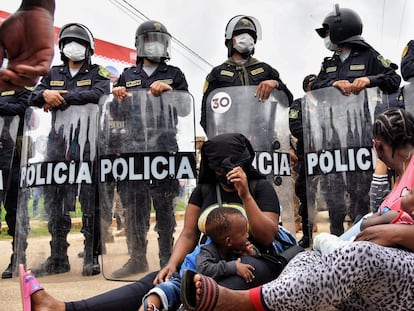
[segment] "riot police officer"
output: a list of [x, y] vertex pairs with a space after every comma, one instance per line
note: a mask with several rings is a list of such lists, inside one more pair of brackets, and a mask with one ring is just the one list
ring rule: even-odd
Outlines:
[[[313, 228], [313, 224], [308, 221], [314, 218], [312, 216], [309, 220], [308, 213], [308, 207], [312, 207], [315, 202], [315, 189], [306, 188], [306, 172], [304, 146], [304, 136], [302, 120], [302, 102], [303, 98], [299, 98], [294, 100], [289, 110], [289, 127], [292, 135], [296, 138], [296, 142], [294, 151], [297, 158], [297, 162], [294, 168], [298, 174], [295, 181], [295, 193], [299, 200], [299, 214], [301, 217], [303, 236], [299, 242], [299, 245], [305, 248], [309, 247]], [[316, 74], [309, 74], [304, 79], [302, 85], [303, 91], [306, 93], [310, 91], [311, 85], [316, 78]]]
[[[311, 86], [312, 90], [328, 87], [336, 87], [343, 95], [358, 94], [366, 88], [377, 87], [387, 94], [397, 92], [402, 78], [396, 73], [397, 65], [386, 59], [362, 38], [363, 23], [359, 15], [353, 10], [346, 8], [340, 8], [337, 3], [334, 10], [325, 17], [321, 28], [315, 29], [319, 36], [324, 39], [325, 47], [334, 54], [324, 59], [319, 74]], [[353, 221], [357, 221], [369, 211], [369, 193], [371, 176], [365, 176], [361, 175], [356, 184], [348, 182], [345, 189], [349, 193], [350, 203], [350, 216]], [[331, 233], [339, 235], [344, 231], [343, 222], [347, 213], [344, 200], [338, 198], [338, 194], [342, 191], [338, 189], [321, 189], [325, 194], [330, 215], [331, 227]], [[383, 171], [386, 175], [387, 167], [378, 160], [376, 170]], [[366, 144], [371, 145], [370, 140]]]
[[402, 78], [396, 72], [398, 66], [382, 56], [370, 45], [362, 37], [363, 24], [359, 15], [353, 10], [346, 8], [341, 8], [336, 4], [335, 10], [327, 15], [322, 24], [321, 28], [315, 30], [324, 41], [326, 48], [334, 53], [333, 55], [324, 59], [321, 70], [318, 75], [317, 79], [312, 83], [312, 90], [332, 86], [340, 90], [344, 95], [348, 95], [352, 93], [357, 94], [366, 87], [379, 87], [384, 93], [392, 93], [398, 90]]
[[[43, 77], [40, 83], [34, 90], [30, 99], [30, 105], [41, 107], [52, 113], [52, 122], [54, 122], [57, 110], [62, 109], [69, 105], [97, 104], [101, 96], [110, 92], [109, 72], [105, 68], [91, 62], [91, 57], [94, 52], [94, 39], [92, 34], [86, 26], [78, 23], [69, 23], [62, 27], [58, 36], [58, 43], [63, 64], [52, 67], [47, 75]], [[51, 235], [51, 256], [39, 267], [34, 269], [38, 275], [47, 275], [68, 272], [70, 267], [67, 251], [68, 246], [67, 235], [71, 228], [71, 220], [69, 212], [74, 210], [78, 191], [78, 184], [73, 185], [48, 185], [44, 187], [45, 205], [49, 217], [48, 228]], [[97, 190], [96, 185], [82, 185], [79, 192], [79, 196], [82, 212], [82, 232], [85, 236], [84, 247], [84, 254], [83, 275], [94, 275], [100, 273], [98, 258], [100, 251], [99, 226]], [[67, 137], [63, 137], [63, 124], [56, 132], [53, 125], [49, 136], [47, 151], [47, 161], [80, 161], [79, 134], [80, 123], [73, 127], [72, 123], [70, 133], [70, 143], [66, 146]], [[84, 152], [89, 152], [85, 142]], [[89, 154], [83, 154], [84, 158]]]
[[205, 80], [201, 111], [201, 119], [200, 123], [206, 133], [207, 131], [207, 122], [206, 117], [207, 103], [206, 103], [209, 93], [218, 88], [236, 86], [258, 85], [256, 95], [259, 100], [267, 100], [271, 92], [275, 89], [283, 91], [287, 97], [290, 104], [293, 100], [293, 96], [281, 79], [277, 70], [273, 68], [268, 64], [260, 61], [252, 57], [255, 51], [255, 45], [257, 41], [261, 39], [261, 27], [259, 21], [252, 16], [238, 15], [230, 19], [225, 30], [225, 43], [228, 53], [228, 59], [222, 64], [212, 69]]
[[[13, 252], [11, 256], [10, 263], [1, 276], [3, 279], [12, 277], [13, 272], [16, 268], [15, 243], [16, 222], [18, 198], [20, 159], [21, 146], [22, 140], [11, 136], [10, 129], [11, 118], [15, 116], [19, 116], [19, 123], [17, 133], [18, 137], [22, 136], [25, 112], [28, 105], [28, 100], [31, 90], [24, 88], [22, 90], [16, 91], [5, 91], [0, 93], [0, 116], [3, 118], [4, 122], [0, 137], [0, 167], [2, 172], [3, 182], [2, 190], [0, 190], [0, 204], [3, 204], [6, 211], [5, 219], [8, 227], [7, 233], [12, 237], [12, 248]], [[26, 242], [25, 240], [23, 248], [26, 249]]]
[[[125, 181], [117, 183], [117, 188], [122, 204], [125, 209], [125, 226], [130, 259], [123, 267], [113, 272], [113, 277], [118, 278], [126, 277], [132, 274], [147, 271], [148, 265], [146, 256], [151, 200], [156, 213], [156, 230], [158, 234], [159, 258], [161, 268], [167, 263], [172, 251], [173, 243], [173, 234], [175, 230], [174, 199], [178, 195], [179, 187], [178, 181], [174, 179], [152, 181]], [[164, 25], [157, 21], [151, 20], [143, 23], [136, 29], [135, 44], [137, 51], [137, 59], [136, 66], [126, 68], [115, 83], [112, 92], [116, 100], [127, 100], [128, 92], [144, 89], [148, 89], [153, 96], [160, 96], [164, 91], [175, 90], [188, 91], [188, 85], [183, 72], [178, 68], [165, 63], [170, 59], [171, 37]], [[130, 137], [134, 141], [134, 145], [132, 152], [143, 152], [143, 146], [149, 150], [156, 151], [178, 151], [174, 130], [170, 131], [163, 140], [153, 143], [151, 139], [151, 133], [156, 129], [151, 124], [151, 120], [146, 120], [147, 129], [139, 128], [143, 122], [137, 120], [138, 127], [125, 129], [125, 137]], [[163, 116], [155, 116], [156, 122], [170, 126], [178, 120], [161, 120]], [[127, 118], [135, 119], [143, 116], [137, 111], [128, 111], [124, 113]], [[129, 138], [123, 139], [126, 143]], [[142, 135], [144, 130], [147, 135]], [[177, 118], [173, 114], [171, 118]], [[145, 137], [149, 139], [144, 141]]]

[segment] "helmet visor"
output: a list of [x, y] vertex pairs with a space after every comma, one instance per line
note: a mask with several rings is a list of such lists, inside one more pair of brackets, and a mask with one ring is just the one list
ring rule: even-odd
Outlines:
[[262, 33], [261, 26], [258, 20], [255, 18], [251, 16], [248, 16], [240, 15], [233, 18], [230, 21], [227, 26], [225, 36], [226, 39], [231, 39], [233, 35], [234, 30], [236, 25], [242, 18], [246, 18], [246, 17], [251, 20], [256, 28], [256, 32], [257, 40], [261, 40], [262, 36]]
[[137, 37], [136, 45], [137, 53], [138, 57], [144, 57], [153, 58], [153, 57], [169, 59], [171, 54], [171, 43], [170, 45], [171, 38], [169, 34], [158, 32], [148, 32]]

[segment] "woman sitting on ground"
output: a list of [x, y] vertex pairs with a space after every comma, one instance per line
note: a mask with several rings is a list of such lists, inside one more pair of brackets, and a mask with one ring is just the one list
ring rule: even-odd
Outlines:
[[[271, 282], [253, 289], [242, 291], [236, 291], [218, 286], [212, 279], [200, 274], [193, 275], [188, 269], [184, 274], [181, 286], [181, 296], [187, 311], [207, 311], [215, 309], [223, 311], [278, 310], [323, 310], [333, 305], [340, 310], [414, 310], [414, 284], [413, 280], [414, 266], [414, 226], [409, 224], [380, 224], [363, 229], [355, 241], [324, 255], [314, 251], [300, 253], [291, 261], [279, 277]], [[389, 196], [395, 196], [395, 191], [401, 192], [396, 197], [403, 210], [413, 216], [414, 212], [414, 117], [403, 109], [390, 109], [377, 116], [373, 127], [374, 147], [378, 157], [389, 167], [394, 169], [400, 181], [406, 183], [405, 191], [400, 191], [400, 187], [394, 187]]]
[[[110, 310], [136, 311], [139, 307], [145, 294], [155, 285], [171, 278], [178, 270], [186, 255], [192, 252], [198, 243], [204, 226], [203, 211], [213, 206], [238, 206], [244, 208], [249, 224], [249, 240], [263, 253], [273, 248], [272, 244], [278, 231], [280, 209], [277, 195], [271, 183], [264, 178], [252, 165], [255, 153], [248, 139], [240, 134], [223, 134], [212, 138], [205, 142], [201, 151], [201, 157], [199, 183], [192, 193], [185, 212], [184, 225], [175, 245], [171, 256], [167, 265], [157, 273], [149, 274], [140, 280], [122, 287], [85, 300], [64, 303], [55, 299], [39, 286], [38, 282], [30, 272], [26, 273], [22, 271], [22, 282], [27, 285], [22, 287], [25, 304], [33, 310], [51, 310], [56, 311], [65, 310], [112, 311]], [[242, 262], [251, 265], [255, 268], [253, 282], [246, 283], [244, 279], [236, 275], [230, 276], [220, 280], [221, 285], [235, 289], [245, 289], [254, 287], [274, 279], [279, 272], [270, 261], [250, 256], [244, 256]], [[251, 184], [251, 180], [255, 181], [254, 190]], [[34, 285], [34, 290], [28, 285]]]

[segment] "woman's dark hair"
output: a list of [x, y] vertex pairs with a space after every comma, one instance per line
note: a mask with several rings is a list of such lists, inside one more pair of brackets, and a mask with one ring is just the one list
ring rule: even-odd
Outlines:
[[208, 215], [206, 219], [206, 225], [205, 223], [206, 231], [206, 235], [210, 237], [213, 242], [217, 243], [224, 238], [230, 234], [231, 228], [231, 224], [230, 217], [233, 215], [242, 215], [240, 211], [235, 208], [223, 207], [219, 207], [213, 209]]
[[414, 117], [409, 113], [405, 110], [400, 108], [390, 108], [378, 115], [374, 122], [373, 127], [373, 138], [381, 138], [388, 144], [392, 147], [393, 155], [396, 148], [408, 144], [414, 145]]
[[249, 140], [243, 135], [239, 133], [226, 133], [209, 138], [203, 145], [201, 149], [201, 156], [199, 180], [200, 184], [216, 184], [216, 177], [215, 170], [220, 169], [227, 172], [237, 166], [241, 166], [245, 172], [249, 180], [266, 178], [258, 172], [252, 165], [255, 155], [253, 148]]

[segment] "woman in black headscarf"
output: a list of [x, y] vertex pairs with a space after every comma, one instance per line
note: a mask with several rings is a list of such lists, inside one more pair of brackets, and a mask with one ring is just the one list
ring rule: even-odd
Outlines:
[[[201, 150], [200, 174], [198, 184], [192, 193], [186, 210], [183, 229], [176, 243], [168, 264], [158, 273], [156, 281], [161, 282], [177, 271], [187, 253], [191, 252], [196, 246], [203, 231], [203, 225], [209, 210], [218, 206], [242, 208], [247, 216], [250, 230], [249, 234], [251, 242], [258, 247], [260, 251], [265, 252], [271, 249], [278, 229], [280, 209], [278, 198], [273, 186], [252, 165], [255, 155], [249, 140], [241, 134], [235, 133], [217, 135], [205, 142]], [[267, 262], [261, 259], [246, 257], [241, 259], [255, 267], [255, 280], [251, 283], [245, 283], [243, 279], [237, 276], [228, 277], [218, 283], [230, 288], [247, 288], [257, 284], [262, 284], [267, 279], [271, 279], [277, 271]]]
[[[198, 184], [192, 193], [185, 213], [184, 226], [179, 236], [167, 265], [157, 273], [153, 272], [135, 282], [91, 298], [66, 303], [57, 300], [40, 287], [35, 289], [27, 294], [31, 296], [32, 310], [121, 310], [128, 311], [137, 310], [141, 304], [143, 297], [153, 286], [171, 278], [172, 274], [178, 271], [186, 255], [192, 252], [199, 242], [204, 223], [203, 219], [207, 216], [208, 210], [220, 206], [234, 207], [243, 209], [249, 221], [249, 240], [262, 252], [272, 251], [272, 244], [278, 231], [280, 208], [277, 195], [271, 183], [258, 173], [252, 165], [255, 154], [249, 141], [245, 136], [236, 133], [219, 135], [210, 139], [204, 143], [201, 152], [200, 174]], [[275, 278], [281, 272], [270, 261], [250, 256], [241, 257], [243, 263], [251, 264], [255, 268], [254, 273], [255, 277], [252, 282], [246, 283], [240, 276], [230, 276], [220, 280], [218, 284], [233, 289], [246, 289], [261, 285]]]

